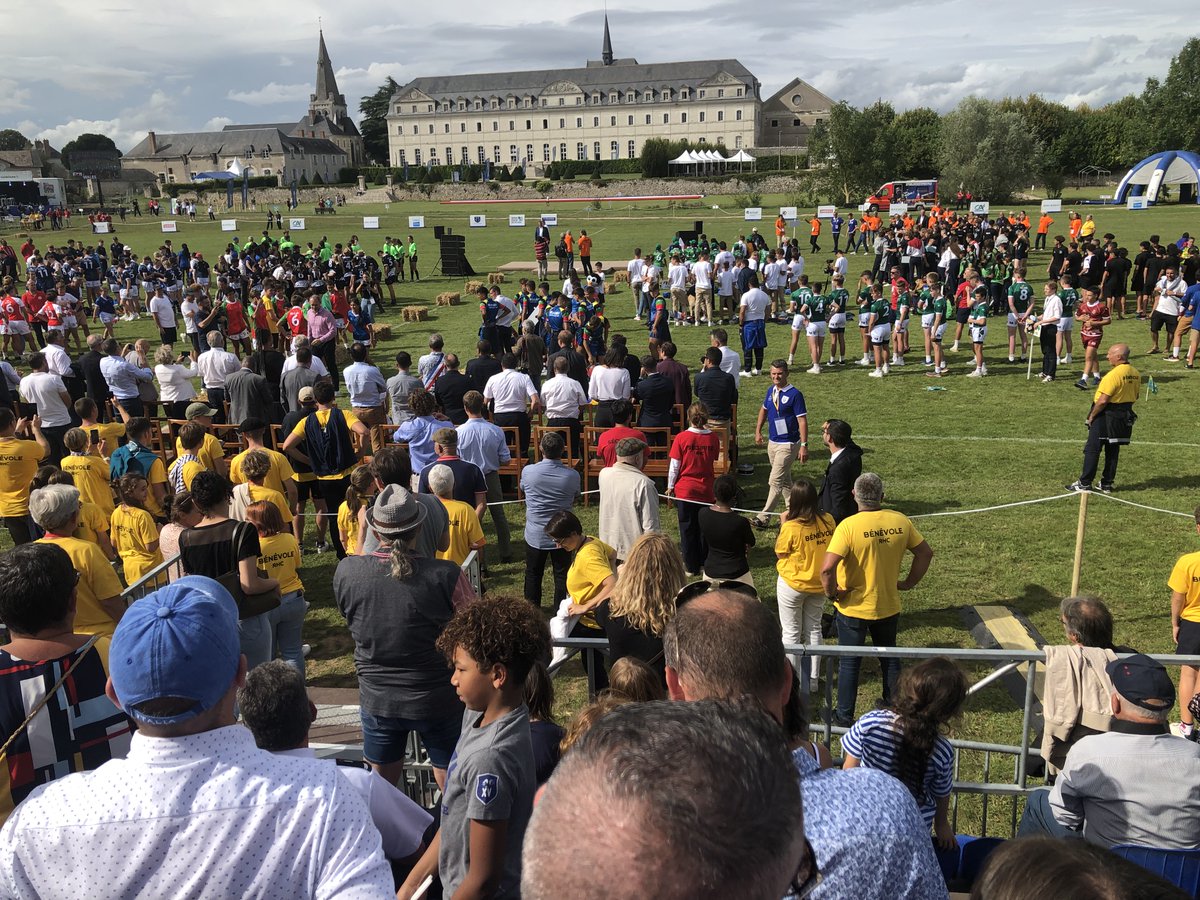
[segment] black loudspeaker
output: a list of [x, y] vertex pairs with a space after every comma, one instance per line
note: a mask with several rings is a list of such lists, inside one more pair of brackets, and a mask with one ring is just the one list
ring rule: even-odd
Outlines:
[[438, 225], [433, 226], [433, 231], [435, 240], [441, 240], [444, 236], [446, 230], [444, 226]]
[[439, 240], [440, 258], [440, 266], [443, 275], [465, 277], [472, 276], [476, 274], [466, 257], [465, 250], [465, 236], [461, 235], [445, 234]]
[[682, 231], [677, 232], [677, 237], [682, 241], [685, 246], [693, 242], [698, 240], [700, 232], [698, 231]]
[[698, 235], [704, 232], [703, 222], [700, 220], [694, 220], [694, 230]]

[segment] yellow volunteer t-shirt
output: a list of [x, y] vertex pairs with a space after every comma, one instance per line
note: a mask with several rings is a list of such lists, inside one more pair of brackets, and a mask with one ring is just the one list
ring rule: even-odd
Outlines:
[[836, 608], [846, 616], [868, 620], [877, 620], [892, 617], [900, 612], [899, 574], [905, 553], [921, 544], [925, 540], [910, 520], [898, 511], [882, 509], [857, 513], [842, 521], [835, 529], [826, 551], [841, 556], [838, 584], [848, 590], [846, 597], [835, 604]]
[[[132, 507], [118, 506], [113, 512], [110, 525], [111, 539], [116, 550], [122, 561], [126, 584], [131, 585], [142, 578], [145, 574], [164, 561], [161, 552], [157, 546], [159, 535], [151, 515], [145, 510]], [[152, 551], [148, 549], [152, 545], [156, 548]]]
[[20, 517], [28, 514], [30, 483], [41, 461], [46, 454], [40, 444], [34, 441], [6, 438], [0, 440], [0, 517]]
[[110, 479], [110, 467], [106, 460], [96, 455], [72, 455], [63, 458], [60, 464], [61, 470], [72, 475], [82, 501], [94, 504], [103, 511], [106, 516], [111, 514], [115, 506]]
[[[338, 474], [317, 476], [317, 480], [335, 480], [347, 476], [358, 463], [356, 461]], [[359, 421], [358, 417], [348, 410], [341, 410], [347, 427], [352, 432]], [[327, 424], [331, 413], [330, 409], [317, 409], [315, 413], [319, 425], [323, 427]], [[290, 434], [304, 438], [306, 429], [307, 417], [299, 421]]]
[[76, 595], [75, 631], [90, 634], [101, 634], [111, 638], [117, 625], [97, 601], [120, 596], [122, 589], [120, 582], [114, 570], [97, 546], [93, 543], [76, 538], [55, 536], [41, 539], [38, 543], [52, 543], [61, 547], [70, 557], [75, 568], [80, 574]]
[[347, 555], [357, 555], [358, 539], [358, 517], [356, 513], [351, 513], [348, 503], [344, 501], [340, 504], [337, 514], [337, 526], [342, 536], [342, 541]]
[[174, 477], [176, 466], [182, 466], [182, 477], [184, 488], [190, 491], [193, 479], [200, 473], [207, 470], [201, 462], [189, 460], [181, 462], [177, 459], [172, 465], [172, 469], [168, 473], [168, 477]]
[[[278, 451], [262, 448], [263, 452], [267, 453], [271, 461], [271, 467], [264, 479], [264, 485], [286, 495], [285, 481], [292, 479], [295, 473], [287, 457]], [[242, 472], [242, 462], [250, 450], [245, 450], [233, 457], [230, 464], [230, 481], [235, 485], [247, 481]]]
[[439, 498], [447, 511], [449, 522], [448, 526], [450, 543], [447, 550], [436, 554], [437, 558], [451, 561], [461, 566], [471, 551], [472, 545], [484, 539], [484, 534], [475, 508], [464, 502]]
[[285, 531], [270, 537], [259, 537], [260, 551], [258, 566], [266, 573], [266, 577], [279, 580], [281, 594], [286, 594], [303, 590], [303, 585], [298, 573], [302, 560], [301, 552], [293, 534]]
[[823, 593], [820, 573], [828, 545], [836, 525], [831, 515], [819, 514], [813, 522], [805, 523], [798, 520], [791, 520], [782, 525], [775, 546], [778, 574], [792, 590], [808, 593]]
[[1181, 619], [1193, 622], [1200, 622], [1200, 552], [1194, 552], [1181, 556], [1173, 568], [1168, 581], [1168, 587], [1173, 591], [1184, 595], [1184, 603], [1180, 615]]
[[98, 431], [101, 439], [105, 444], [105, 458], [109, 457], [119, 444], [119, 439], [125, 436], [126, 432], [125, 424], [119, 422], [112, 422], [108, 423], [100, 423], [83, 429], [90, 435], [92, 431]]
[[1103, 376], [1095, 392], [1093, 402], [1098, 402], [1101, 394], [1108, 395], [1110, 403], [1132, 403], [1138, 399], [1140, 392], [1140, 373], [1133, 367], [1127, 363], [1122, 363], [1112, 369]]
[[[194, 454], [206, 469], [216, 472], [221, 472], [217, 465], [218, 461], [224, 459], [224, 449], [219, 439], [207, 432], [200, 447]], [[180, 439], [177, 437], [175, 443], [175, 457], [181, 456], [184, 452]]]
[[[611, 561], [615, 556], [615, 552], [610, 546], [595, 538], [587, 538], [576, 554], [567, 576], [567, 588], [569, 596], [578, 604], [585, 604], [598, 594], [605, 579], [614, 574], [613, 566]], [[579, 621], [586, 626], [599, 629], [593, 613], [588, 613]]]
[[283, 494], [270, 488], [249, 483], [248, 490], [251, 502], [268, 501], [274, 503], [279, 510], [285, 525], [290, 525], [293, 519], [293, 515]]
[[109, 522], [111, 515], [111, 511], [105, 513], [95, 504], [81, 500], [80, 508], [79, 523], [74, 535], [78, 539], [87, 541], [98, 545], [98, 535], [109, 532]]
[[153, 488], [154, 484], [168, 484], [166, 467], [161, 459], [156, 459], [147, 478], [150, 489], [147, 491], [146, 510], [155, 518], [164, 518], [164, 511], [161, 505], [157, 502]]

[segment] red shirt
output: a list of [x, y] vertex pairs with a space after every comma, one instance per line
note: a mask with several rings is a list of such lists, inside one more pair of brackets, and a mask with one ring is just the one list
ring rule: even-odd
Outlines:
[[286, 320], [290, 330], [293, 335], [307, 335], [307, 321], [304, 312], [301, 307], [298, 305], [290, 308], [286, 314]]
[[227, 301], [225, 307], [228, 324], [228, 329], [230, 334], [240, 334], [247, 330], [247, 326], [244, 306], [238, 301]]
[[709, 503], [713, 502], [714, 465], [719, 454], [720, 442], [715, 432], [699, 433], [689, 428], [675, 437], [669, 452], [670, 459], [679, 461], [679, 471], [673, 488], [677, 497]]
[[7, 322], [25, 321], [24, 310], [20, 300], [10, 295], [6, 294], [0, 297], [0, 312]]
[[26, 291], [21, 298], [27, 310], [26, 314], [27, 318], [35, 314], [39, 311], [48, 298], [45, 291], [35, 290], [33, 291]]
[[618, 425], [609, 429], [602, 434], [598, 443], [598, 452], [603, 459], [606, 467], [614, 465], [616, 461], [616, 443], [626, 438], [637, 438], [645, 442], [647, 441], [646, 435], [638, 429]]
[[333, 313], [336, 318], [346, 319], [349, 312], [349, 305], [344, 293], [340, 291], [331, 291], [329, 295]]
[[968, 282], [964, 281], [958, 285], [955, 295], [956, 307], [960, 309], [970, 308], [971, 302], [970, 286]]
[[38, 311], [38, 315], [46, 320], [48, 326], [56, 327], [61, 325], [62, 308], [56, 303], [52, 301], [46, 301]]
[[[1100, 301], [1089, 303], [1081, 303], [1078, 308], [1079, 312], [1088, 317], [1102, 320], [1110, 317], [1110, 312], [1106, 304]], [[1081, 324], [1081, 336], [1098, 337], [1102, 335], [1104, 326], [1090, 322]]]

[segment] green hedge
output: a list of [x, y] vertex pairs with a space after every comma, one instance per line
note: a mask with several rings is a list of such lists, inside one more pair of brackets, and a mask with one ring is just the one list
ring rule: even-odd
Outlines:
[[[160, 191], [166, 196], [177, 197], [183, 194], [213, 192], [225, 193], [227, 182], [214, 180], [206, 180], [191, 182], [159, 184]], [[265, 188], [278, 187], [278, 179], [274, 176], [256, 176], [248, 179], [248, 188]], [[236, 179], [233, 183], [235, 194], [240, 193], [242, 186], [242, 181]]]

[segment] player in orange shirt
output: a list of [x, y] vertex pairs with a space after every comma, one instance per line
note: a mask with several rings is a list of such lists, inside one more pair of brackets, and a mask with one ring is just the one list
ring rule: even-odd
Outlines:
[[821, 232], [821, 220], [815, 215], [810, 221], [810, 246], [812, 254], [821, 251], [818, 242]]
[[783, 247], [786, 239], [786, 222], [781, 213], [775, 223], [775, 231], [777, 238], [777, 247]]
[[582, 267], [585, 275], [593, 275], [591, 261], [592, 239], [588, 235], [586, 230], [582, 230], [578, 242], [578, 248]]
[[1045, 250], [1048, 233], [1050, 227], [1055, 220], [1048, 213], [1043, 212], [1039, 219], [1034, 247], [1035, 250]]
[[1069, 212], [1069, 235], [1070, 241], [1077, 242], [1083, 225], [1083, 220], [1077, 213]]

